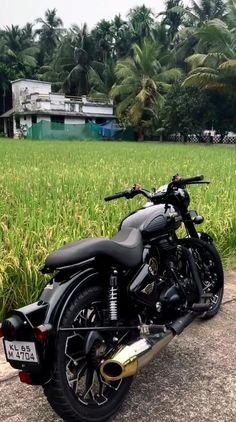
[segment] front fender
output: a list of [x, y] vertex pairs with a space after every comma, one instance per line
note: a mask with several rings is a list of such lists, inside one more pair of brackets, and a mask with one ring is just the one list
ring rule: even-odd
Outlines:
[[212, 244], [213, 242], [213, 238], [208, 234], [204, 232], [198, 232], [199, 239], [208, 243]]

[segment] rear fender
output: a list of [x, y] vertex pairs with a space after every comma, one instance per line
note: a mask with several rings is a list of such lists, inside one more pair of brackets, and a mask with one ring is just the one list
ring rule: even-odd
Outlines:
[[91, 285], [95, 283], [95, 276], [98, 283], [99, 273], [92, 269], [86, 269], [81, 272], [74, 274], [70, 274], [66, 272], [62, 271], [56, 274], [52, 280], [45, 287], [38, 301], [24, 307], [12, 311], [8, 313], [7, 318], [8, 318], [14, 315], [21, 317], [27, 327], [32, 329], [43, 324], [51, 324], [56, 330], [60, 319], [61, 314], [72, 296], [77, 293], [80, 289], [87, 285]]
[[[73, 274], [66, 272], [59, 272], [47, 285], [40, 296], [39, 301], [19, 309], [13, 311], [8, 314], [8, 318], [17, 315], [22, 319], [24, 325], [24, 329], [21, 333], [21, 338], [18, 340], [27, 341], [34, 341], [37, 345], [38, 354], [40, 357], [40, 363], [35, 365], [29, 364], [24, 364], [23, 367], [21, 362], [12, 361], [8, 362], [15, 368], [27, 371], [32, 375], [33, 384], [38, 385], [42, 385], [49, 381], [52, 375], [54, 355], [55, 353], [55, 343], [57, 332], [62, 316], [72, 297], [80, 292], [84, 288], [90, 286], [97, 285], [101, 279], [100, 275], [95, 269], [87, 268], [79, 273]], [[35, 336], [35, 328], [41, 325], [47, 324], [51, 325], [52, 329], [48, 340], [44, 343], [37, 343]]]
[[100, 282], [99, 273], [93, 269], [89, 268], [77, 273], [71, 275], [68, 280], [68, 272], [61, 272], [56, 275], [45, 288], [40, 297], [39, 303], [48, 303], [48, 309], [45, 317], [44, 324], [51, 324], [56, 330], [60, 323], [61, 318], [71, 298], [79, 292], [82, 288], [96, 284]]

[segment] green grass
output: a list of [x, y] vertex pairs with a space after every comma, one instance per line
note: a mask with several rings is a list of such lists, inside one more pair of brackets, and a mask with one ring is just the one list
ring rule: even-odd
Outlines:
[[45, 281], [38, 271], [48, 253], [70, 241], [90, 236], [113, 236], [121, 219], [128, 213], [143, 203], [144, 199], [129, 201], [121, 200], [108, 204], [103, 201], [104, 196], [131, 186], [135, 181], [148, 188], [167, 183], [175, 173], [187, 176], [202, 174], [213, 183], [209, 186], [191, 187], [192, 207], [205, 217], [205, 223], [201, 228], [213, 236], [227, 265], [233, 265], [236, 261], [236, 149], [229, 147], [169, 145], [126, 143], [78, 142], [60, 142], [0, 141], [0, 161], [1, 165], [0, 180], [0, 320], [7, 309], [35, 301]]

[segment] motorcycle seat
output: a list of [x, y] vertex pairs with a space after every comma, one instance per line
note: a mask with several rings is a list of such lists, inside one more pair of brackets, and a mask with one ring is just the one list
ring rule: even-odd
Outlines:
[[141, 262], [143, 249], [142, 237], [140, 231], [134, 228], [125, 228], [118, 232], [112, 239], [100, 238], [90, 238], [79, 241], [76, 241], [63, 247], [49, 255], [45, 263], [45, 268], [54, 270], [75, 265], [94, 257], [101, 257], [110, 258], [117, 263], [129, 268], [137, 266]]

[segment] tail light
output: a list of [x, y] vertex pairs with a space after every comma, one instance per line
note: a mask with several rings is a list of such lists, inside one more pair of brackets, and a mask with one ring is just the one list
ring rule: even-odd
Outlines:
[[4, 337], [3, 331], [1, 326], [0, 328], [0, 338]]
[[33, 384], [33, 382], [31, 377], [29, 373], [25, 372], [19, 372], [19, 377], [21, 382], [24, 383], [31, 385]]
[[9, 341], [13, 341], [17, 339], [21, 333], [23, 328], [24, 328], [24, 323], [21, 318], [17, 315], [15, 315], [3, 321], [1, 328], [1, 331], [0, 336], [4, 337], [5, 339]]
[[35, 337], [38, 342], [43, 342], [47, 341], [49, 337], [52, 332], [52, 328], [53, 328], [51, 324], [44, 324], [46, 325], [41, 325], [36, 328], [35, 329]]

